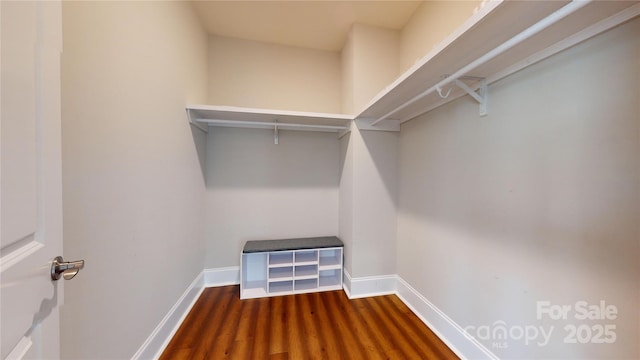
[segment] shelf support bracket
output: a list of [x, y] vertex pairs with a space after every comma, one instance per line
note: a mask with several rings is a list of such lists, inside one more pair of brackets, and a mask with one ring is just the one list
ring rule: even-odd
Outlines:
[[372, 119], [361, 118], [363, 119], [356, 119], [355, 124], [359, 130], [379, 131], [396, 132], [400, 132], [400, 122], [396, 120], [386, 120], [382, 121], [375, 125], [372, 124]]
[[197, 128], [205, 133], [208, 133], [208, 125], [199, 123], [194, 119], [190, 110], [191, 109], [186, 109], [186, 111], [189, 123], [193, 126]]
[[276, 120], [274, 120], [274, 144], [277, 145], [279, 144], [279, 136], [278, 121]]
[[465, 83], [459, 79], [456, 79], [454, 84], [463, 90], [474, 99], [479, 103], [479, 115], [484, 116], [488, 115], [488, 111], [487, 107], [488, 103], [488, 94], [486, 80], [482, 79], [479, 84], [478, 92], [475, 91]]
[[353, 121], [350, 121], [347, 127], [343, 130], [338, 133], [338, 139], [340, 139], [351, 132], [351, 128], [353, 125], [352, 126]]

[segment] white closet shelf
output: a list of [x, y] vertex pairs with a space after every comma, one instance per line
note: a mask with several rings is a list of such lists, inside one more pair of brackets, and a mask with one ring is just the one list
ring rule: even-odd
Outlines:
[[237, 127], [268, 129], [296, 130], [311, 131], [334, 132], [338, 133], [348, 131], [353, 117], [351, 115], [294, 111], [221, 106], [199, 105], [188, 105], [186, 109], [188, 117], [190, 123], [206, 132], [210, 126]]
[[274, 129], [274, 142], [278, 143], [278, 129], [338, 132], [341, 136], [349, 131], [352, 119], [361, 130], [399, 131], [401, 124], [467, 94], [480, 103], [480, 114], [485, 115], [491, 111], [488, 102], [487, 85], [506, 77], [533, 64], [640, 15], [640, 1], [599, 1], [585, 0], [563, 1], [510, 1], [494, 0], [486, 3], [482, 8], [396, 80], [376, 95], [359, 115], [332, 114], [221, 106], [189, 105], [187, 111], [190, 123], [206, 132], [210, 126], [223, 126]]
[[[448, 37], [436, 46], [424, 57], [381, 92], [356, 117], [358, 127], [363, 124], [369, 128], [390, 123], [401, 123], [407, 121], [478, 89], [499, 80], [528, 66], [640, 15], [640, 1], [576, 1], [495, 1], [489, 2]], [[486, 106], [486, 97], [476, 93], [471, 95], [477, 100]]]

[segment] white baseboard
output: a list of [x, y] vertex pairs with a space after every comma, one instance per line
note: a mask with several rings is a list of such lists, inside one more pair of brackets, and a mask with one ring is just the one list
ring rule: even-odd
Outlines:
[[455, 322], [401, 278], [398, 276], [396, 295], [453, 351], [462, 359], [500, 359], [479, 342], [473, 338], [468, 336], [462, 327]]
[[159, 358], [162, 353], [204, 289], [204, 279], [203, 272], [201, 272], [165, 316], [143, 344], [133, 356], [131, 360], [154, 359]]
[[204, 287], [214, 287], [230, 285], [238, 285], [240, 282], [240, 269], [238, 265], [234, 267], [216, 268], [205, 269], [203, 272], [204, 274]]
[[375, 296], [394, 294], [396, 290], [397, 275], [388, 275], [353, 278], [351, 276], [345, 268], [344, 273], [343, 287], [348, 297], [352, 299]]
[[347, 271], [343, 267], [343, 290], [346, 294], [349, 299], [351, 299], [352, 298], [350, 290], [351, 286], [351, 278]]

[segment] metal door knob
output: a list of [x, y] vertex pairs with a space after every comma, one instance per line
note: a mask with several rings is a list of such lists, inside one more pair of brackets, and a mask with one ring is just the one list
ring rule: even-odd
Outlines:
[[62, 277], [66, 280], [72, 279], [80, 270], [84, 268], [84, 260], [73, 261], [69, 262], [65, 262], [62, 256], [58, 256], [53, 259], [51, 269], [51, 276], [52, 280], [57, 281]]

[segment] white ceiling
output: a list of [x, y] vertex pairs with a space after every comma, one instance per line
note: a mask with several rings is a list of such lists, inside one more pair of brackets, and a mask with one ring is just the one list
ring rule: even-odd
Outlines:
[[358, 23], [378, 26], [391, 29], [401, 29], [408, 21], [422, 1], [307, 1], [303, 0], [291, 1], [237, 1], [196, 1], [192, 2], [204, 26], [210, 34], [287, 45], [334, 51], [338, 51], [344, 46], [351, 24]]

